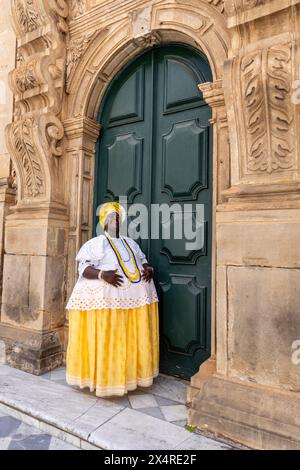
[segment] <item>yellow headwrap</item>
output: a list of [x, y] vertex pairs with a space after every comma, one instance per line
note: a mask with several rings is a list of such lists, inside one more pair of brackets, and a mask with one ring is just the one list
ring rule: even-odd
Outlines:
[[120, 217], [121, 222], [125, 221], [126, 214], [125, 209], [117, 202], [107, 202], [102, 205], [100, 209], [100, 213], [99, 217], [100, 225], [101, 225], [103, 229], [105, 226], [106, 220], [109, 215], [114, 212], [118, 213]]

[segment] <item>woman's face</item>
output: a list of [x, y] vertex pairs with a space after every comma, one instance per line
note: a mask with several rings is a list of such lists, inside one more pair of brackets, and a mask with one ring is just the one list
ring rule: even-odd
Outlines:
[[108, 232], [117, 233], [119, 232], [120, 224], [120, 216], [117, 212], [113, 212], [107, 217], [106, 222], [107, 230]]

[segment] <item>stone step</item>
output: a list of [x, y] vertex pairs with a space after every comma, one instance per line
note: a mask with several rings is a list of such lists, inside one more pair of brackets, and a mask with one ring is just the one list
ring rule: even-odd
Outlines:
[[[98, 398], [92, 393], [58, 383], [41, 376], [37, 377], [4, 365], [0, 369], [0, 411], [4, 411], [28, 424], [32, 425], [49, 434], [82, 449], [129, 450], [174, 450], [229, 449], [230, 447], [221, 442], [190, 432], [180, 423], [186, 414], [185, 405], [172, 398], [183, 397], [183, 384], [179, 381], [177, 386], [174, 379], [159, 378], [153, 387], [145, 391], [137, 390], [120, 399], [106, 399]], [[166, 396], [169, 389], [169, 398], [156, 394], [155, 389]]]

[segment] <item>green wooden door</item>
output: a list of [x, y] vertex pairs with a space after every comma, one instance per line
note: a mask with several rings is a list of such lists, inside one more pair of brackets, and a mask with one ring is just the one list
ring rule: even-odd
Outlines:
[[[210, 68], [205, 58], [187, 47], [174, 45], [154, 49], [137, 59], [118, 75], [108, 90], [99, 114], [102, 130], [98, 145], [96, 168], [95, 207], [107, 200], [114, 200], [120, 195], [128, 197], [129, 204], [141, 203], [149, 207], [154, 204], [172, 208], [160, 217], [159, 238], [141, 240], [141, 245], [155, 269], [155, 279], [160, 299], [160, 372], [188, 379], [199, 370], [199, 366], [210, 356], [211, 259], [212, 219], [212, 140], [209, 122], [211, 111], [203, 100], [197, 84], [212, 80]], [[174, 227], [184, 220], [194, 227], [197, 205], [204, 206], [204, 221], [199, 230], [204, 243], [199, 247], [187, 248], [187, 238], [179, 236]], [[162, 236], [170, 232], [169, 240]], [[150, 214], [148, 222], [151, 230], [151, 219]]]

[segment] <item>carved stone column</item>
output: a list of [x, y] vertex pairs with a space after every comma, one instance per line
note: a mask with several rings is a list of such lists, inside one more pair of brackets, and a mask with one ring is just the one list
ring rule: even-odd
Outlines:
[[66, 50], [65, 37], [67, 30], [66, 20], [68, 13], [67, 3], [63, 0], [12, 0], [12, 18], [18, 42], [18, 59], [16, 68], [10, 73], [10, 85], [15, 97], [15, 107], [14, 120], [6, 130], [7, 144], [17, 174], [18, 184], [17, 204], [12, 208], [12, 213], [6, 217], [5, 247], [0, 332], [0, 337], [6, 342], [7, 363], [35, 374], [40, 374], [61, 364], [63, 357], [64, 293], [68, 223], [68, 214], [64, 191], [66, 161], [61, 142], [64, 136], [64, 130], [60, 118], [62, 107]]

